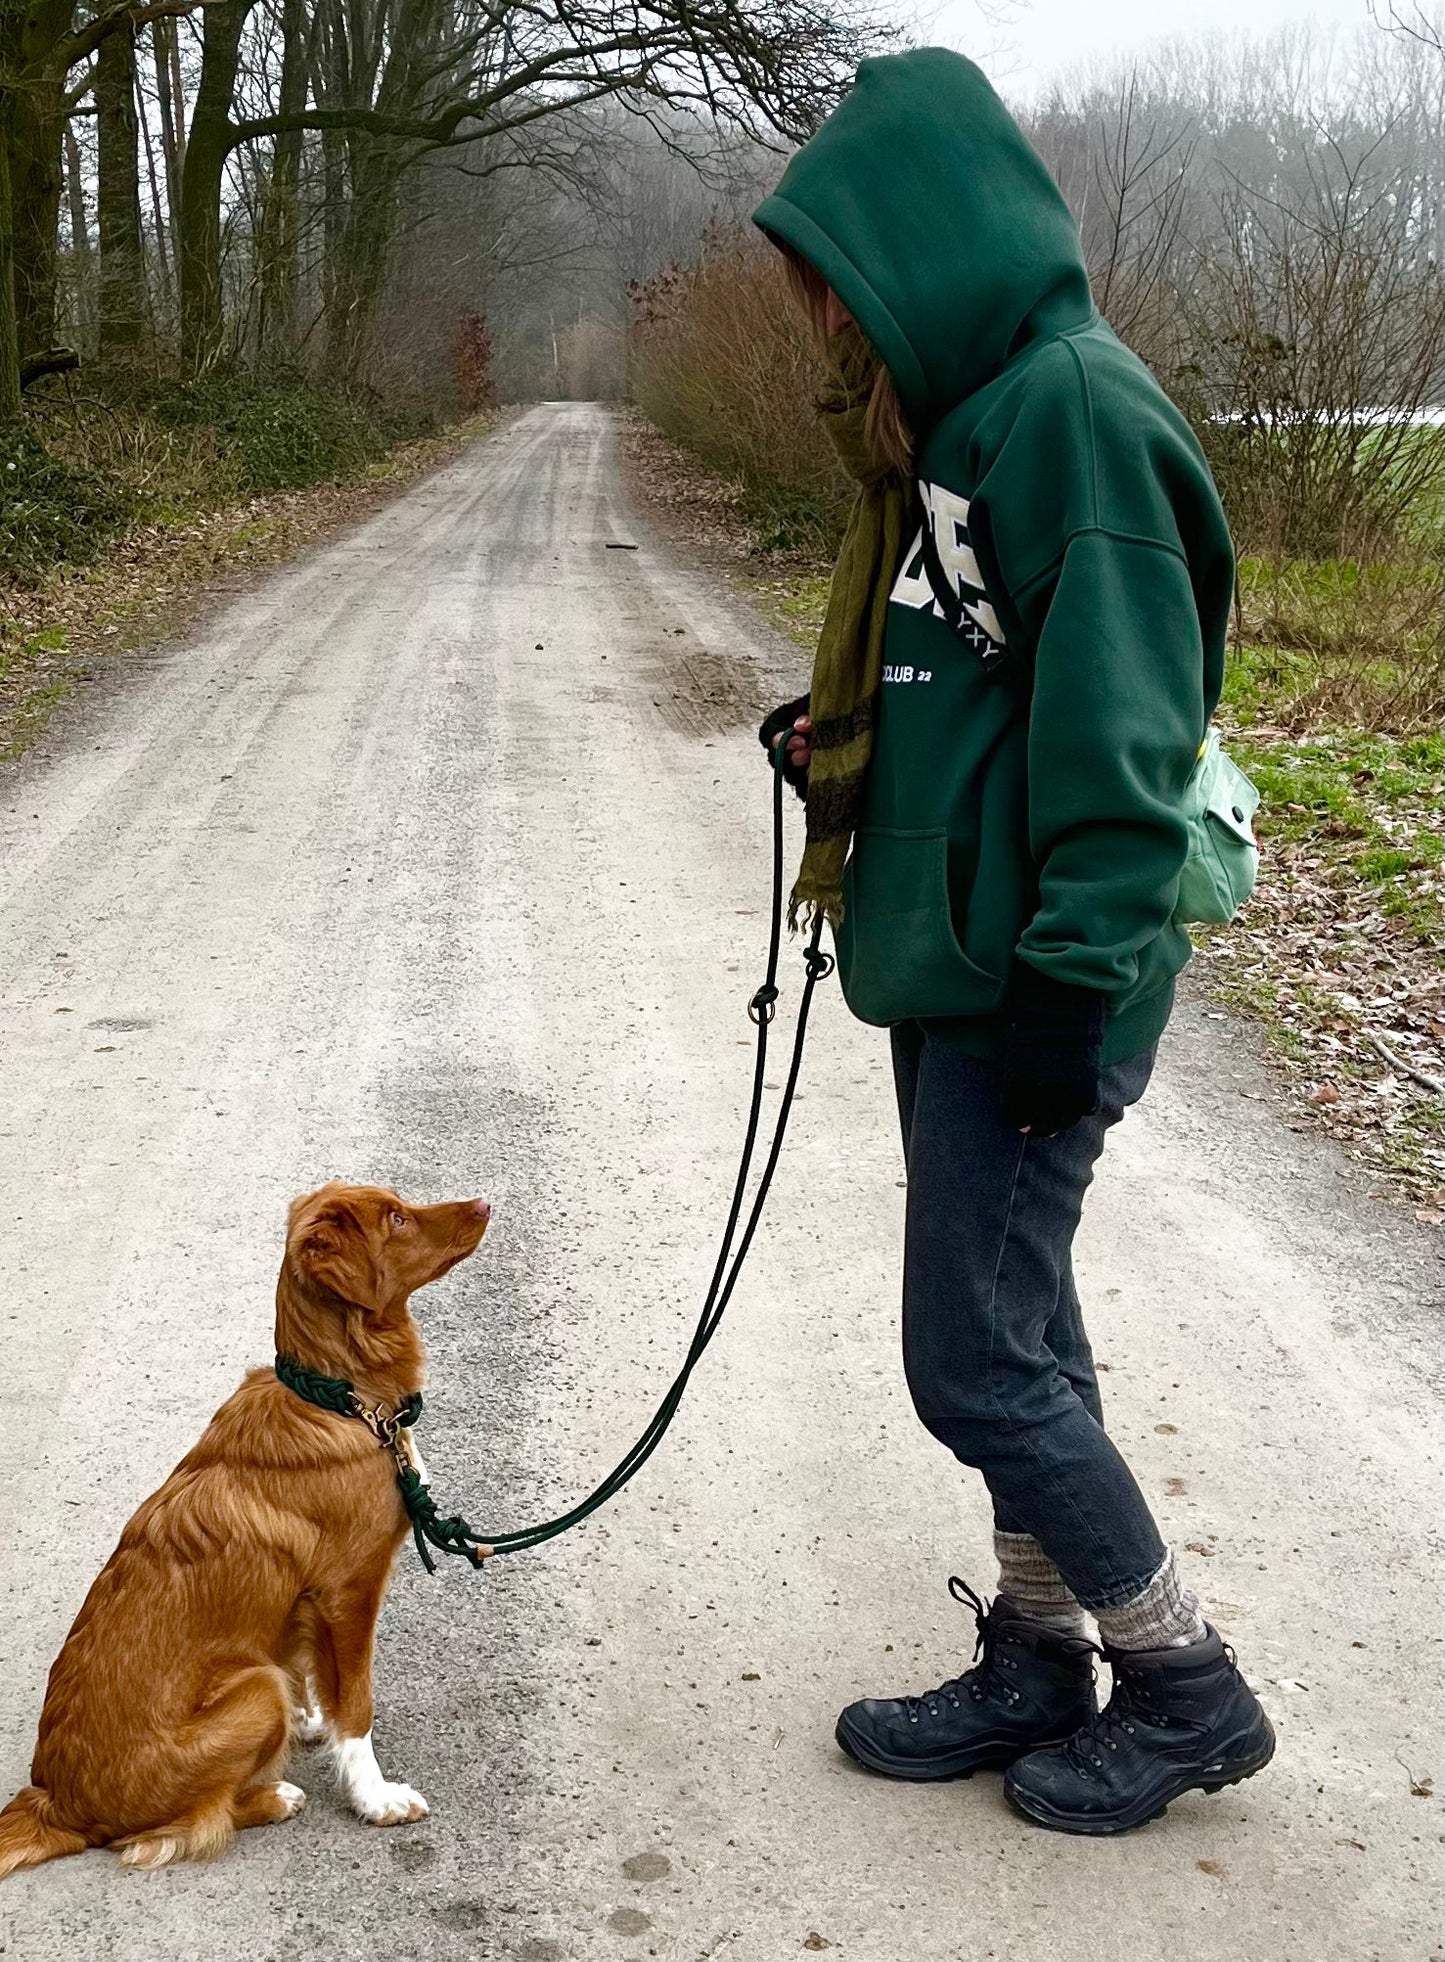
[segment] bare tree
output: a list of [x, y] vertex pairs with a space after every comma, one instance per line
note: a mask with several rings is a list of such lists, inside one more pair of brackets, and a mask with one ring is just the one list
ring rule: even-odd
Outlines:
[[134, 48], [129, 31], [116, 31], [102, 42], [95, 57], [94, 86], [98, 154], [97, 203], [100, 264], [98, 324], [102, 357], [129, 357], [145, 336], [147, 315], [139, 179], [139, 146]]
[[[248, 0], [221, 0], [205, 13], [205, 53], [185, 178], [182, 318], [187, 358], [195, 365], [213, 357], [221, 336], [220, 211], [223, 157], [243, 145], [309, 131], [334, 140], [326, 159], [330, 192], [344, 198], [344, 213], [329, 242], [328, 366], [341, 376], [353, 372], [397, 216], [397, 189], [402, 173], [423, 153], [497, 143], [612, 97], [645, 106], [692, 104], [714, 116], [791, 135], [803, 134], [844, 86], [858, 54], [880, 31], [860, 0], [705, 0], [565, 0], [544, 10], [500, 0], [316, 0], [308, 101], [235, 112], [241, 32], [252, 10]], [[194, 152], [204, 126], [205, 163], [198, 169]]]

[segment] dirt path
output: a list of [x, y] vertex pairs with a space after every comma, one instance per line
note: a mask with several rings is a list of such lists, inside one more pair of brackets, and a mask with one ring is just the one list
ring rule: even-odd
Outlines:
[[[535, 409], [342, 539], [273, 577], [0, 779], [0, 1169], [10, 1442], [4, 1492], [0, 1784], [22, 1783], [48, 1661], [120, 1525], [268, 1342], [283, 1203], [328, 1174], [383, 1178], [422, 1198], [488, 1191], [498, 1221], [481, 1258], [421, 1299], [434, 1357], [424, 1446], [438, 1493], [479, 1522], [519, 1523], [571, 1496], [621, 1452], [676, 1363], [725, 1200], [747, 1078], [745, 1002], [764, 946], [767, 790], [749, 720], [788, 680], [777, 647], [713, 577], [688, 568], [622, 508], [607, 413], [564, 404]], [[1416, 1962], [1435, 1951], [1439, 1819], [1409, 1779], [1432, 1768], [1437, 1483], [1427, 1254], [1265, 1104], [1243, 1041], [1196, 1010], [1181, 1016], [1151, 1096], [1120, 1133], [1092, 1201], [1081, 1268], [1118, 1432], [1281, 1725], [1272, 1774], [1114, 1844], [1023, 1830], [991, 1781], [901, 1790], [856, 1773], [830, 1741], [839, 1702], [949, 1674], [972, 1637], [942, 1588], [950, 1570], [987, 1581], [985, 1508], [912, 1419], [895, 1351], [901, 1179], [883, 1045], [826, 989], [770, 1229], [670, 1441], [606, 1518], [544, 1553], [431, 1580], [406, 1558], [382, 1623], [377, 1749], [432, 1801], [426, 1826], [378, 1834], [337, 1811], [319, 1767], [301, 1767], [314, 1804], [297, 1822], [244, 1836], [221, 1867], [124, 1877], [104, 1853], [16, 1877], [0, 1893], [6, 1962], [411, 1958], [782, 1958], [820, 1947], [869, 1962]]]

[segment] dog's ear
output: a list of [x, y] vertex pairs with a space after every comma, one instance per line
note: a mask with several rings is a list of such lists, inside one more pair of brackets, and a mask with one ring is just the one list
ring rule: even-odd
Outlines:
[[367, 1309], [376, 1307], [381, 1280], [364, 1229], [352, 1211], [344, 1206], [331, 1206], [300, 1229], [292, 1251], [299, 1267], [310, 1282], [352, 1304]]

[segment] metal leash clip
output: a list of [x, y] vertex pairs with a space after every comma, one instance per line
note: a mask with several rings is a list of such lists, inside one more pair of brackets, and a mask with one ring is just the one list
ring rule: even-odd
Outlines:
[[401, 1414], [388, 1412], [380, 1405], [369, 1408], [354, 1391], [351, 1398], [353, 1414], [363, 1422], [383, 1448], [392, 1456], [399, 1475], [416, 1471], [409, 1434], [402, 1421]]

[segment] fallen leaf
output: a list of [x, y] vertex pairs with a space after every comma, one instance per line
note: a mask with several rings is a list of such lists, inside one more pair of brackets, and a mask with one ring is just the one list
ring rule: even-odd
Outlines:
[[826, 1950], [834, 1945], [818, 1931], [810, 1931], [803, 1941], [802, 1946], [805, 1950], [816, 1951]]
[[1196, 1866], [1198, 1870], [1208, 1875], [1216, 1877], [1223, 1877], [1225, 1870], [1219, 1863], [1208, 1859], [1201, 1859], [1196, 1861]]
[[1433, 1796], [1433, 1778], [1426, 1775], [1416, 1775], [1397, 1751], [1394, 1758], [1408, 1774], [1411, 1796], [1427, 1798]]
[[1166, 1422], [1162, 1422], [1154, 1426], [1155, 1433], [1163, 1435], [1177, 1435], [1177, 1427], [1170, 1423]]

